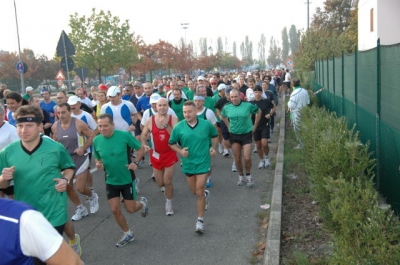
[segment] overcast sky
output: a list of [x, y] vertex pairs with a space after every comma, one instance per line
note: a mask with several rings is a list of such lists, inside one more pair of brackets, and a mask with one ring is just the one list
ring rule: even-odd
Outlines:
[[[28, 48], [33, 50], [36, 55], [46, 54], [49, 58], [53, 57], [62, 29], [68, 34], [70, 30], [69, 23], [70, 15], [76, 12], [80, 15], [90, 15], [92, 9], [110, 11], [113, 16], [119, 16], [122, 21], [128, 19], [132, 31], [137, 35], [141, 35], [147, 44], [157, 43], [159, 39], [164, 40], [176, 45], [181, 37], [185, 37], [185, 32], [180, 23], [189, 23], [189, 27], [186, 31], [187, 42], [193, 41], [197, 47], [200, 37], [207, 37], [209, 45], [216, 49], [217, 38], [222, 36], [224, 45], [226, 36], [228, 43], [228, 51], [232, 52], [232, 44], [236, 40], [238, 56], [240, 56], [239, 47], [247, 34], [253, 43], [253, 57], [258, 58], [257, 47], [261, 34], [265, 34], [268, 46], [271, 35], [281, 43], [281, 31], [285, 26], [289, 29], [293, 23], [298, 29], [307, 29], [307, 0], [249, 0], [245, 1], [227, 0], [182, 1], [176, 0], [149, 0], [145, 1], [125, 0], [100, 1], [96, 0], [15, 0], [17, 11], [21, 49]], [[17, 34], [14, 7], [14, 0], [1, 0], [0, 17], [0, 50], [12, 52], [18, 50]], [[317, 6], [322, 7], [324, 0], [310, 0], [310, 19]]]

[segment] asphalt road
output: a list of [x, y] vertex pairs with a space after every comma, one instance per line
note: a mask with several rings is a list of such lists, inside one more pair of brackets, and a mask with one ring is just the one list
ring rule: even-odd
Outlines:
[[[205, 232], [202, 236], [194, 232], [197, 217], [196, 210], [196, 196], [190, 193], [185, 177], [182, 173], [178, 162], [175, 166], [173, 207], [175, 214], [171, 216], [166, 216], [164, 211], [165, 199], [159, 187], [151, 179], [152, 171], [148, 164], [148, 154], [145, 167], [137, 170], [136, 174], [140, 180], [140, 189], [139, 196], [147, 197], [150, 209], [147, 217], [143, 218], [140, 213], [130, 214], [123, 210], [129, 226], [135, 234], [135, 240], [122, 248], [116, 248], [115, 245], [122, 235], [122, 231], [115, 221], [106, 199], [105, 190], [104, 172], [100, 171], [93, 172], [95, 190], [99, 196], [100, 207], [98, 212], [74, 223], [76, 233], [80, 234], [83, 253], [81, 257], [85, 264], [93, 265], [124, 264], [135, 264], [150, 265], [154, 264], [195, 265], [205, 264], [238, 265], [250, 264], [253, 249], [260, 241], [265, 240], [259, 234], [259, 219], [256, 215], [263, 211], [259, 205], [270, 202], [274, 172], [273, 167], [261, 170], [257, 169], [259, 160], [257, 154], [252, 154], [253, 163], [252, 174], [256, 185], [251, 189], [245, 186], [237, 186], [238, 174], [231, 171], [232, 158], [225, 158], [219, 153], [213, 160], [212, 180], [214, 185], [210, 188], [209, 207], [205, 214]], [[275, 159], [279, 127], [276, 126], [275, 133], [271, 134], [270, 155], [272, 163]], [[69, 201], [69, 214], [73, 215], [75, 208]], [[275, 123], [279, 123], [279, 113]], [[85, 201], [84, 196], [80, 196], [81, 200]]]

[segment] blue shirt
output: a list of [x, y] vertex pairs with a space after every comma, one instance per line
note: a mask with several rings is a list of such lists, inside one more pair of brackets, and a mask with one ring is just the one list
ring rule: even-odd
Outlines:
[[2, 253], [1, 256], [1, 264], [13, 264], [30, 265], [34, 265], [34, 261], [32, 257], [25, 256], [22, 251], [21, 247], [20, 236], [20, 224], [22, 213], [33, 208], [26, 204], [19, 202], [4, 199], [0, 199], [0, 248]]
[[145, 95], [141, 97], [138, 101], [136, 105], [136, 108], [138, 112], [143, 112], [151, 107], [150, 101], [150, 97], [148, 97]]
[[[48, 103], [44, 102], [46, 101], [41, 101], [40, 106], [41, 108], [45, 110], [49, 113], [53, 113], [54, 114], [54, 108], [57, 104], [53, 101], [52, 100]], [[50, 119], [51, 123], [54, 123], [55, 119], [54, 116], [52, 118], [50, 114]]]
[[10, 111], [8, 111], [7, 117], [9, 124], [10, 124], [16, 127], [16, 122], [14, 118], [13, 119], [13, 115], [14, 113]]

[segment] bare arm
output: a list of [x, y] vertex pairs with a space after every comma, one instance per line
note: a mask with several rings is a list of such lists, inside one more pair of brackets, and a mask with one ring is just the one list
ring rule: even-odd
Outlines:
[[57, 127], [58, 121], [54, 123], [51, 128], [52, 136], [52, 138], [53, 140], [58, 142], [57, 133]]
[[95, 136], [94, 132], [87, 126], [87, 124], [82, 121], [78, 120], [76, 120], [79, 134], [83, 135], [87, 138], [84, 145], [81, 148], [85, 150], [91, 146], [94, 138]]
[[83, 263], [75, 251], [63, 240], [60, 247], [56, 253], [51, 257], [47, 260], [44, 262], [49, 265], [82, 265]]
[[259, 108], [257, 114], [256, 112], [255, 120], [253, 128], [253, 133], [254, 131], [257, 127], [258, 127], [260, 119], [261, 119], [261, 111]]

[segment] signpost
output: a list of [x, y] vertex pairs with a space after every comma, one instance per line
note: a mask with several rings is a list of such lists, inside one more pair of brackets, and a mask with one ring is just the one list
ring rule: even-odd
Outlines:
[[57, 55], [61, 57], [63, 57], [61, 63], [61, 67], [67, 72], [68, 82], [68, 87], [70, 90], [71, 86], [71, 81], [69, 75], [69, 71], [73, 70], [74, 64], [74, 63], [71, 57], [67, 57], [75, 55], [75, 48], [71, 41], [63, 29], [57, 47]]

